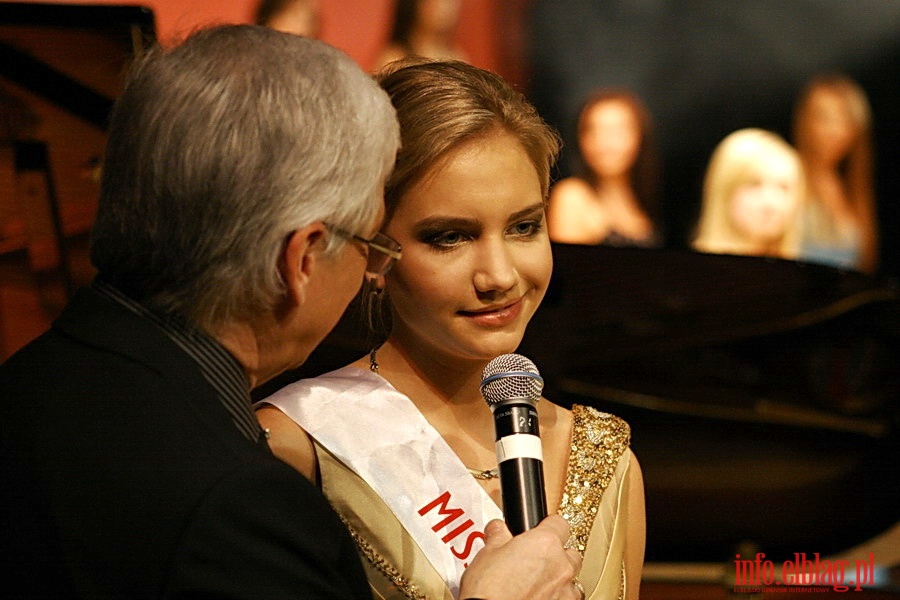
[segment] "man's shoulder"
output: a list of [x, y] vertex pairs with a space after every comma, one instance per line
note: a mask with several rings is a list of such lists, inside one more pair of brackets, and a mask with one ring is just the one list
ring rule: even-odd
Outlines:
[[331, 598], [368, 597], [367, 584], [352, 540], [336, 514], [316, 487], [295, 471], [273, 457], [262, 458], [236, 467], [222, 477], [203, 499], [192, 515], [173, 561], [172, 590], [178, 591], [195, 587], [198, 577], [205, 578], [212, 572], [223, 588], [231, 589], [239, 598], [244, 587], [249, 595], [264, 581], [267, 593], [281, 597], [326, 597]]
[[[30, 400], [36, 401], [58, 393], [66, 396], [94, 394], [107, 390], [109, 394], [124, 393], [139, 395], [152, 392], [146, 386], [153, 386], [153, 380], [157, 380], [161, 386], [166, 377], [164, 371], [150, 362], [141, 360], [140, 356], [132, 353], [125, 347], [74, 337], [54, 327], [18, 351], [0, 366], [0, 389], [12, 393], [27, 395]], [[139, 350], [143, 340], [134, 336], [129, 343]], [[184, 371], [190, 368], [189, 362], [182, 362]], [[168, 352], [178, 351], [174, 346]]]

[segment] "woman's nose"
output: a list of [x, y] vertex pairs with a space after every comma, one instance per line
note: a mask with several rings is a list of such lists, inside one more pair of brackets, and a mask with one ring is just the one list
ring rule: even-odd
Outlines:
[[514, 287], [518, 279], [518, 273], [513, 258], [513, 254], [505, 241], [486, 241], [483, 249], [478, 255], [474, 271], [474, 284], [477, 291], [481, 293], [502, 292]]

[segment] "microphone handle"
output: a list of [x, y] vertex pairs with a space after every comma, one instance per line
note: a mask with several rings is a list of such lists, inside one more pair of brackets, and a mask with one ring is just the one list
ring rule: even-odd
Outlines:
[[546, 497], [544, 487], [542, 455], [537, 414], [534, 402], [527, 399], [510, 399], [492, 406], [497, 436], [496, 443], [504, 517], [511, 532], [516, 535], [534, 527], [547, 516]]
[[504, 518], [508, 527], [513, 535], [517, 535], [534, 527], [547, 516], [547, 511], [543, 476], [542, 461], [532, 458], [516, 458], [506, 460], [499, 465]]

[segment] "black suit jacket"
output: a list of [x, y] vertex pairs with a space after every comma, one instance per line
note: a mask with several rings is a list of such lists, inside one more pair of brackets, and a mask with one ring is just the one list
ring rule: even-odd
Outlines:
[[2, 539], [0, 545], [4, 587], [23, 590], [22, 597], [85, 598], [371, 598], [353, 542], [318, 490], [287, 465], [274, 458], [265, 444], [256, 444], [242, 437], [194, 362], [155, 326], [92, 290], [81, 290], [49, 331], [0, 366], [0, 431], [2, 435]]

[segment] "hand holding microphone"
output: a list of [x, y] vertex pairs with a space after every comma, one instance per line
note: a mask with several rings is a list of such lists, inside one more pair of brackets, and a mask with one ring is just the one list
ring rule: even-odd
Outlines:
[[515, 354], [505, 354], [492, 359], [484, 369], [481, 385], [481, 392], [493, 413], [496, 433], [496, 447], [499, 469], [503, 510], [506, 522], [511, 532], [516, 535], [534, 527], [547, 516], [546, 498], [544, 487], [542, 451], [536, 405], [543, 387], [543, 380], [533, 362], [523, 356]]
[[[460, 598], [471, 600], [486, 598], [497, 600], [529, 600], [533, 598], [551, 598], [584, 600], [585, 592], [577, 577], [583, 560], [577, 551], [564, 546], [569, 534], [569, 524], [559, 515], [547, 516], [543, 474], [543, 462], [536, 405], [543, 387], [543, 380], [533, 362], [517, 353], [497, 356], [484, 368], [481, 391], [494, 416], [502, 498], [506, 527], [499, 521], [491, 521], [485, 530], [485, 546], [466, 571], [461, 581]], [[513, 577], [497, 574], [516, 573]]]
[[459, 598], [467, 600], [528, 600], [552, 598], [562, 600], [584, 600], [585, 596], [576, 576], [581, 570], [582, 558], [576, 550], [563, 548], [569, 534], [569, 525], [560, 515], [551, 515], [533, 529], [513, 537], [501, 520], [490, 521], [485, 530], [485, 547], [479, 552], [462, 577]]

